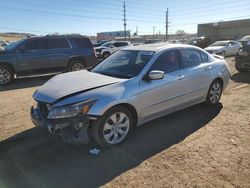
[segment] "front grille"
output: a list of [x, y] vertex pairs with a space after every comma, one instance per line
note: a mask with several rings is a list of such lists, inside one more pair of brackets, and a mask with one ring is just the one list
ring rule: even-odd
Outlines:
[[49, 112], [48, 109], [47, 104], [43, 103], [38, 103], [39, 108], [41, 112], [44, 117], [48, 117], [47, 116]]

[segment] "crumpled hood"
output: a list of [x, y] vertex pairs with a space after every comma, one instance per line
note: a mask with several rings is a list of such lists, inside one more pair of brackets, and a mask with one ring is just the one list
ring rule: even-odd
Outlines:
[[221, 50], [225, 47], [223, 46], [210, 46], [204, 49], [210, 51], [216, 51]]
[[122, 79], [116, 78], [99, 74], [83, 70], [84, 71], [79, 71], [68, 73], [58, 75], [54, 77], [47, 82], [36, 91], [33, 96], [34, 100], [46, 103], [53, 103], [58, 100], [65, 97], [76, 94], [80, 92], [88, 91], [97, 88], [102, 87], [119, 82], [120, 82], [125, 79]]

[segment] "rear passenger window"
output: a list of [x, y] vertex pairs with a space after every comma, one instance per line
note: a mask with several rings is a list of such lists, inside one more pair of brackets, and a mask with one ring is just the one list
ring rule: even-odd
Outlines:
[[205, 63], [210, 62], [207, 54], [201, 51], [200, 50], [201, 59], [202, 57], [202, 62]]
[[172, 50], [167, 52], [166, 52], [159, 56], [158, 58], [152, 66], [150, 70], [157, 70], [164, 71], [165, 75], [167, 73], [173, 72], [179, 70], [179, 62], [178, 55], [176, 50]]
[[90, 40], [87, 38], [72, 38], [72, 39], [79, 49], [80, 48], [92, 48], [92, 44]]
[[188, 49], [180, 49], [183, 61], [183, 66], [184, 68], [196, 66], [202, 63], [201, 55], [200, 54], [198, 50]]
[[49, 49], [55, 49], [66, 48], [70, 48], [70, 47], [67, 40], [65, 39], [46, 39], [47, 43], [48, 50]]

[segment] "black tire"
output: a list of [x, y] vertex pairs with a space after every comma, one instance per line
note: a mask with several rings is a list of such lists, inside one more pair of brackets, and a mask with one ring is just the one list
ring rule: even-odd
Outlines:
[[10, 84], [14, 79], [14, 72], [10, 67], [6, 66], [0, 66], [0, 86], [4, 86]]
[[81, 70], [86, 68], [86, 64], [81, 60], [79, 59], [74, 60], [70, 61], [68, 68], [68, 72], [76, 71]]
[[[109, 110], [101, 117], [96, 121], [91, 124], [90, 130], [91, 138], [98, 144], [103, 147], [108, 148], [114, 147], [120, 145], [125, 142], [125, 141], [131, 133], [132, 129], [133, 129], [134, 123], [132, 115], [130, 111], [126, 108], [122, 106], [117, 106]], [[126, 122], [129, 121], [129, 125], [128, 128], [122, 127], [125, 129], [119, 128], [115, 130], [107, 129], [107, 125], [115, 129], [115, 126], [119, 127], [119, 121], [121, 125], [122, 124], [122, 120], [126, 125]], [[112, 123], [107, 121], [112, 121], [111, 118], [113, 115], [116, 116], [116, 120], [118, 119], [118, 121], [114, 122], [113, 121], [113, 125], [109, 124]], [[117, 142], [111, 143], [111, 142], [115, 140], [115, 134], [117, 134], [117, 138], [119, 139], [119, 133], [120, 135], [120, 141], [116, 143]], [[117, 118], [122, 116], [120, 116], [116, 115], [120, 113], [122, 115], [126, 115], [123, 120]], [[121, 129], [127, 133], [123, 135], [116, 130], [120, 129]], [[109, 139], [110, 142], [107, 141], [108, 134], [109, 135], [111, 135]], [[106, 130], [103, 130], [105, 126]], [[104, 135], [106, 135], [106, 139], [105, 137]]]
[[110, 53], [108, 52], [104, 52], [102, 56], [103, 59], [105, 59], [110, 56]]
[[242, 68], [241, 68], [239, 63], [236, 62], [235, 67], [236, 70], [241, 73], [248, 72], [250, 70]]
[[[223, 84], [221, 80], [217, 79], [213, 81], [209, 88], [207, 95], [205, 104], [209, 106], [211, 106], [215, 105], [220, 102], [218, 101], [220, 100], [223, 88]], [[216, 89], [217, 88], [219, 89]]]

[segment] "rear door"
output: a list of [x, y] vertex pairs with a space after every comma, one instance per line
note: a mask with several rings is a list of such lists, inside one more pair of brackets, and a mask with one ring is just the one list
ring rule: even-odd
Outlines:
[[196, 102], [201, 100], [206, 96], [209, 86], [211, 82], [212, 70], [214, 69], [213, 65], [210, 61], [207, 54], [204, 52], [200, 50], [191, 48], [190, 49], [186, 48], [184, 49], [180, 49], [180, 51], [182, 59], [182, 66], [184, 73], [185, 79], [184, 79], [186, 94], [184, 99], [186, 103], [191, 103]]
[[16, 53], [17, 55], [17, 66], [20, 73], [20, 74], [24, 75], [29, 74], [38, 74], [43, 73], [45, 68], [49, 65], [49, 60], [46, 47], [45, 40], [42, 38], [35, 38], [27, 41], [18, 48]]
[[47, 38], [45, 39], [47, 46], [48, 50], [47, 52], [49, 60], [49, 63], [47, 67], [47, 72], [58, 72], [65, 71], [67, 68], [69, 59], [71, 55], [71, 47], [67, 39], [65, 38]]

